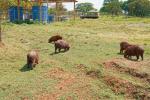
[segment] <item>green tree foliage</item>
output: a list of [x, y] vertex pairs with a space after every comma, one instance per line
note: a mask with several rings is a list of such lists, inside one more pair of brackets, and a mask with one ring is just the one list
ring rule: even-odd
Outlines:
[[121, 7], [125, 14], [127, 15], [128, 13], [128, 1], [123, 1], [125, 2], [121, 2]]
[[95, 8], [94, 8], [92, 3], [87, 3], [89, 2], [85, 3], [80, 3], [76, 5], [76, 10], [80, 12], [85, 13], [91, 10], [95, 10]]
[[49, 8], [48, 11], [49, 14], [55, 14], [56, 12], [56, 8]]
[[102, 12], [108, 13], [114, 15], [119, 15], [120, 14], [122, 9], [121, 8], [121, 2], [118, 1], [120, 0], [104, 0], [104, 2], [103, 7], [99, 10]]
[[129, 0], [128, 3], [128, 14], [132, 16], [136, 16], [140, 17], [149, 16], [150, 14], [150, 1], [148, 0]]

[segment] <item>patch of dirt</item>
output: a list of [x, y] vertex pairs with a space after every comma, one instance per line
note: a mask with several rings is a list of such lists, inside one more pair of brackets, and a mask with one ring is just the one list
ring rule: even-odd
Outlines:
[[94, 69], [93, 69], [89, 71], [87, 70], [87, 66], [83, 64], [78, 64], [80, 65], [76, 65], [76, 67], [74, 68], [76, 68], [84, 74], [92, 78], [100, 78], [101, 73], [100, 70]]
[[74, 78], [73, 74], [67, 72], [62, 69], [62, 68], [57, 67], [52, 69], [46, 73], [45, 74], [46, 77], [55, 79], [64, 80], [69, 79], [70, 77], [70, 79]]
[[131, 83], [125, 80], [111, 76], [106, 76], [105, 75], [104, 80], [109, 87], [110, 85], [110, 87], [114, 93], [119, 94], [125, 94], [125, 96], [129, 99], [130, 97], [130, 99], [132, 98], [142, 100], [150, 100], [150, 92], [149, 90], [139, 86], [134, 85]]
[[[57, 100], [62, 96], [63, 96], [68, 93], [73, 93], [78, 96], [76, 97], [80, 100], [83, 100], [85, 98], [89, 98], [86, 100], [91, 100], [91, 98], [93, 98], [90, 94], [90, 87], [91, 87], [89, 83], [89, 82], [93, 80], [92, 79], [88, 77], [86, 76], [88, 75], [80, 74], [80, 75], [78, 74], [69, 72], [57, 67], [58, 68], [54, 68], [44, 74], [44, 77], [48, 78], [57, 79], [58, 81], [58, 82], [54, 88], [54, 91], [51, 93], [42, 93], [35, 96], [35, 99], [38, 100]], [[73, 97], [69, 96], [66, 100], [73, 100]]]
[[144, 63], [142, 62], [137, 62], [129, 61], [125, 59], [112, 59], [114, 60], [110, 60], [103, 63], [104, 67], [107, 68], [114, 70], [116, 70], [120, 72], [124, 72], [129, 74], [135, 77], [141, 78], [142, 79], [146, 79], [146, 80], [150, 78], [148, 77], [150, 77], [148, 73], [142, 72], [140, 72], [140, 68], [142, 67]]
[[21, 100], [29, 100], [29, 98], [28, 97], [25, 97], [21, 98]]
[[89, 71], [85, 74], [87, 75], [94, 78], [100, 78], [101, 72], [98, 70], [93, 70]]

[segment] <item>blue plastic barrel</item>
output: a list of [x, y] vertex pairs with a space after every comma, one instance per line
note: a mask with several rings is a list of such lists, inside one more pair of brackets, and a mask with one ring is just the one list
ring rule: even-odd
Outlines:
[[[10, 21], [13, 22], [18, 20], [18, 7], [16, 6], [11, 6], [9, 9], [9, 13]], [[23, 8], [21, 6], [19, 10], [20, 10], [20, 20], [23, 20]]]
[[43, 22], [47, 22], [48, 16], [48, 7], [46, 6], [42, 6], [42, 20]]
[[48, 23], [50, 23], [54, 21], [54, 15], [48, 15]]
[[32, 9], [32, 17], [34, 21], [36, 20], [40, 20], [40, 11], [39, 13], [40, 9], [39, 6], [33, 6]]
[[[32, 9], [32, 17], [34, 21], [36, 20], [40, 21], [40, 19], [43, 21], [41, 22], [47, 22], [48, 16], [48, 7], [46, 6], [42, 6], [41, 9], [41, 16], [40, 14], [40, 7], [38, 6], [33, 6]], [[41, 18], [39, 17], [43, 17]]]

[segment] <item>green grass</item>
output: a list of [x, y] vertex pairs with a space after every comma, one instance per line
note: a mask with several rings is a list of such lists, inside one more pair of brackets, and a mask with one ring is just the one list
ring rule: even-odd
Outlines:
[[[119, 51], [119, 42], [125, 40], [137, 44], [144, 46], [145, 50], [145, 59], [150, 59], [150, 18], [136, 18], [114, 17], [114, 18], [103, 16], [98, 19], [94, 20], [87, 19], [83, 20], [79, 19], [75, 21], [61, 22], [63, 23], [57, 22], [49, 25], [35, 24], [30, 25], [24, 24], [19, 25], [8, 23], [7, 22], [5, 31], [3, 35], [3, 39], [5, 44], [5, 48], [0, 48], [0, 100], [19, 100], [27, 96], [30, 99], [34, 99], [35, 96], [41, 93], [53, 93], [55, 90], [55, 85], [59, 83], [58, 79], [45, 78], [43, 75], [51, 69], [57, 67], [63, 68], [65, 71], [77, 74], [81, 74], [76, 67], [79, 64], [83, 64], [87, 66], [87, 70], [96, 69], [100, 70], [102, 73], [102, 77], [104, 73], [102, 67], [99, 63], [109, 59], [123, 57], [117, 54]], [[106, 85], [102, 78], [98, 79], [93, 79], [88, 83], [90, 86], [88, 93], [93, 100], [98, 98], [100, 99], [121, 100], [125, 99], [123, 95], [117, 95]], [[54, 52], [54, 46], [47, 43], [50, 36], [57, 34], [57, 33], [63, 36], [70, 44], [71, 48], [68, 52], [55, 55], [49, 55]], [[40, 56], [40, 64], [36, 66], [35, 70], [27, 70], [24, 66], [26, 63], [26, 56], [27, 52], [32, 49], [36, 49], [39, 50]], [[77, 95], [73, 91], [67, 91], [63, 96], [59, 97], [61, 100], [65, 100], [70, 95], [74, 100], [79, 99]], [[128, 76], [120, 75], [122, 77], [128, 80]], [[73, 85], [76, 87], [80, 86], [77, 82]]]

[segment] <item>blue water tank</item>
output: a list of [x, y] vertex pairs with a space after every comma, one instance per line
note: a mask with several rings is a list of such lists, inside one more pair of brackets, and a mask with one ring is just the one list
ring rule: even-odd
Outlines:
[[32, 9], [32, 17], [34, 21], [36, 20], [40, 20], [40, 14], [39, 10], [40, 10], [39, 6], [33, 6]]
[[[43, 21], [41, 22], [47, 22], [48, 16], [48, 7], [46, 6], [42, 6], [41, 9], [41, 16], [40, 14], [40, 7], [38, 6], [33, 6], [32, 9], [32, 17], [34, 21], [36, 20], [40, 21], [40, 19]], [[41, 18], [39, 17], [43, 17]]]
[[[9, 9], [9, 13], [10, 21], [13, 22], [18, 20], [18, 7], [16, 6], [11, 6]], [[20, 9], [20, 20], [23, 20], [23, 7], [20, 7], [19, 11]]]
[[48, 23], [50, 23], [54, 21], [54, 15], [48, 15]]

